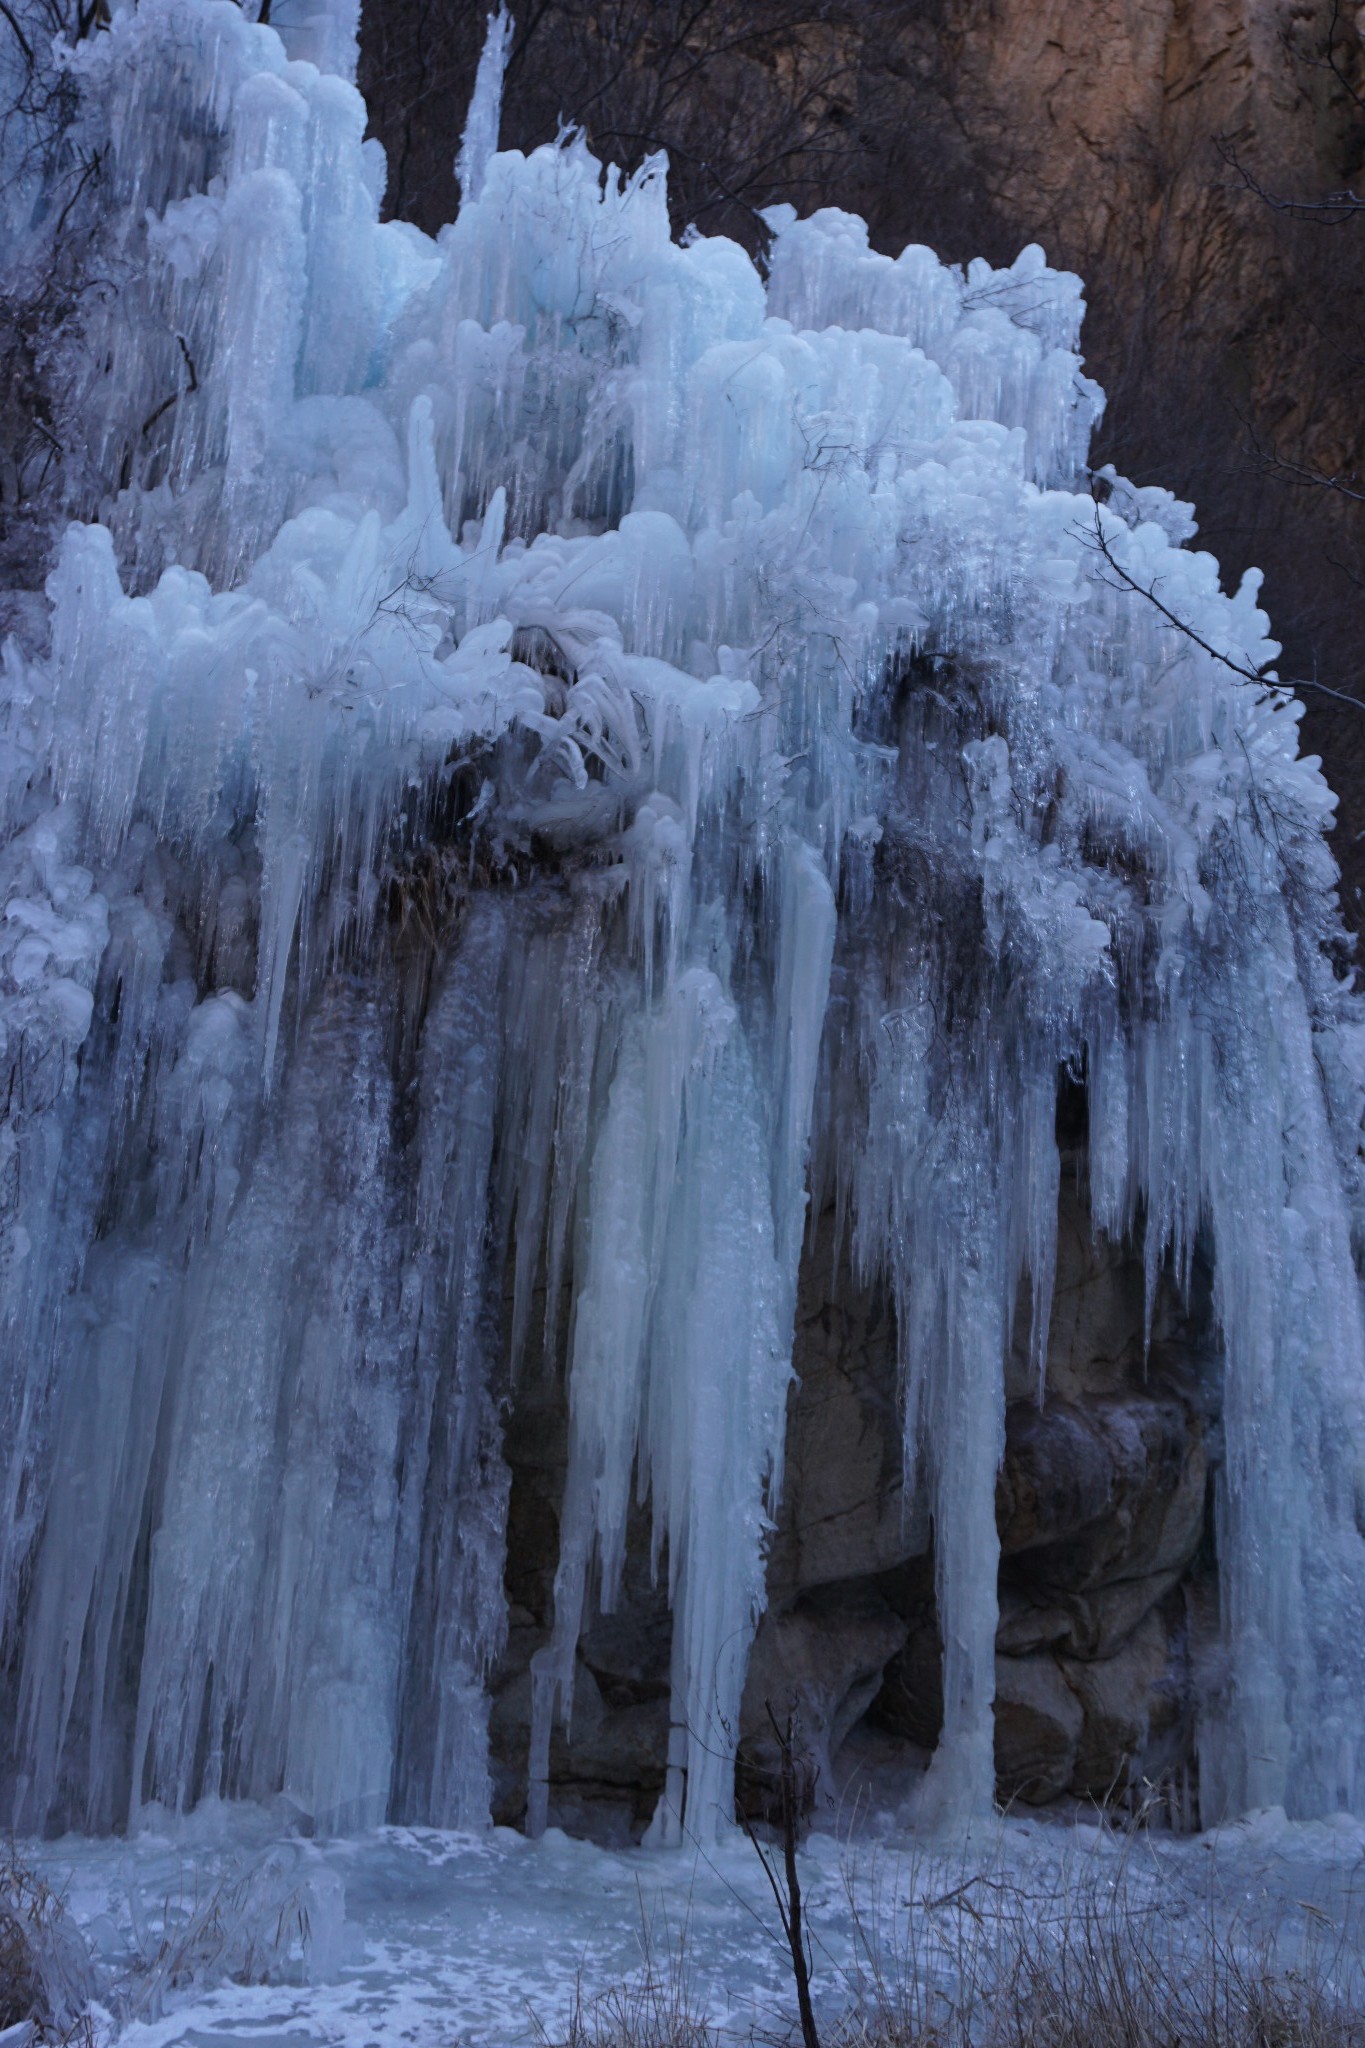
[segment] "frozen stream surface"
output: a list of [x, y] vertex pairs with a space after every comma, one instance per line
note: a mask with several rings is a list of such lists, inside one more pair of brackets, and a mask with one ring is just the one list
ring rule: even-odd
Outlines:
[[[497, 2043], [561, 2038], [576, 1996], [587, 2005], [651, 1967], [664, 1976], [682, 1947], [690, 2005], [742, 2035], [784, 2029], [791, 2016], [774, 1906], [752, 1848], [738, 1835], [706, 1851], [607, 1850], [551, 1831], [538, 1843], [503, 1828], [482, 1836], [392, 1827], [325, 1844], [279, 1836], [276, 1814], [224, 1806], [130, 1841], [67, 1838], [35, 1850], [98, 1955], [110, 2032], [127, 2048], [229, 2048], [229, 2044]], [[828, 2010], [848, 2005], [878, 1955], [889, 1979], [914, 1955], [922, 1979], [952, 1989], [964, 1946], [991, 1949], [1022, 1920], [1046, 1939], [1091, 1903], [1104, 1915], [1116, 1899], [1163, 1951], [1206, 1940], [1211, 1925], [1228, 1944], [1291, 1969], [1307, 1960], [1342, 1989], [1358, 1989], [1365, 1918], [1365, 1825], [1347, 1817], [1293, 1824], [1272, 1810], [1193, 1838], [1118, 1833], [1086, 1822], [1013, 1818], [980, 1823], [930, 1844], [868, 1830], [812, 1836], [802, 1856], [819, 1995]], [[221, 1981], [229, 1976], [270, 1975], [271, 1983]]]

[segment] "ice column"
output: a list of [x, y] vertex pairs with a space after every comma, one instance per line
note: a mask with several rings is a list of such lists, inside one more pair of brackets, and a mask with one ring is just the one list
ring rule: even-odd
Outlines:
[[483, 190], [490, 162], [497, 151], [503, 83], [515, 23], [504, 5], [496, 13], [488, 15], [487, 32], [476, 73], [475, 83], [455, 169], [463, 205], [477, 201]]

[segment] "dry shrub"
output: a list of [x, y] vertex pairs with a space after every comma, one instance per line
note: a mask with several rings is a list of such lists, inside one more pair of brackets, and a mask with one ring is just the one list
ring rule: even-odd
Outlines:
[[825, 2048], [1061, 2048], [1365, 2048], [1365, 1971], [1353, 1928], [1360, 1907], [1353, 1888], [1332, 1914], [1306, 1900], [1271, 1902], [1223, 1884], [1211, 1860], [1202, 1890], [1143, 1850], [1139, 1831], [1115, 1829], [1103, 1815], [1101, 1834], [1120, 1849], [1115, 1859], [1070, 1855], [1031, 1878], [998, 1866], [976, 1869], [936, 1897], [914, 1874], [898, 1913], [884, 1913], [876, 1880], [859, 1896], [846, 1875], [856, 1958], [845, 1980], [848, 1997], [824, 2031]]
[[[1334, 1919], [1309, 1906], [1305, 1923], [1287, 1905], [1281, 1926], [1250, 1932], [1216, 1896], [1153, 1891], [1118, 1874], [1084, 1870], [1038, 1888], [993, 1869], [978, 1871], [935, 1897], [913, 1880], [903, 1914], [889, 1914], [877, 1880], [844, 1878], [853, 1921], [853, 1961], [836, 1964], [826, 1950], [817, 1988], [821, 2048], [1365, 2048], [1365, 1983], [1359, 1951]], [[798, 2039], [794, 2006], [740, 2037], [716, 2025], [689, 1991], [694, 1962], [681, 1941], [662, 1967], [649, 1958], [634, 1980], [594, 1999], [576, 1998], [567, 2031], [554, 2036], [554, 2048], [731, 2048], [741, 2037], [753, 2048], [784, 2048]], [[895, 1895], [906, 1891], [904, 1870], [893, 1872]], [[817, 1958], [825, 1947], [816, 1928], [812, 1937]]]
[[[1026, 1888], [983, 1876], [992, 1899], [985, 1911], [971, 1901], [973, 1879], [963, 1886], [950, 1969], [941, 1968], [950, 1944], [900, 1957], [890, 1973], [866, 1941], [853, 2004], [826, 2035], [833, 2048], [1102, 2048], [1365, 2048], [1365, 2009], [1360, 2000], [1359, 1965], [1340, 1933], [1295, 1946], [1272, 1931], [1248, 1936], [1222, 1919], [1212, 1899], [1174, 1902], [1133, 1891], [1121, 1876], [1113, 1885], [1084, 1883], [1063, 1900], [1035, 1900]], [[1297, 1957], [1290, 1966], [1281, 1959], [1285, 1946]]]
[[87, 1951], [58, 1894], [20, 1859], [12, 1843], [0, 1848], [0, 2032], [29, 2023], [34, 2043], [87, 2044], [94, 2039], [86, 2012], [93, 1988]]
[[196, 1873], [189, 1890], [164, 1897], [151, 1914], [131, 1895], [135, 1960], [123, 1980], [110, 1988], [110, 2000], [123, 2020], [159, 2019], [172, 1996], [209, 1990], [227, 1982], [244, 1986], [306, 1982], [314, 1937], [312, 1888], [283, 1860], [269, 1855], [244, 1871], [231, 1871], [203, 1884]]
[[1365, 2048], [1365, 2012], [1336, 1988], [1321, 1956], [1294, 1970], [1279, 1967], [1270, 1940], [1245, 1948], [1205, 1924], [1185, 1948], [1172, 1948], [1169, 1930], [1160, 1938], [1154, 1922], [1086, 1897], [1058, 1943], [1025, 1947], [987, 2004], [991, 2048], [1178, 2048], [1356, 2048]]
[[[685, 1979], [668, 1970], [656, 1971], [648, 1967], [631, 1980], [589, 2000], [576, 1994], [565, 2033], [555, 2041], [556, 2048], [587, 2048], [719, 2048], [720, 2036], [689, 1996]], [[550, 2036], [542, 2035], [544, 2048], [551, 2048]]]
[[692, 1947], [690, 1912], [674, 1935], [654, 1923], [641, 1897], [639, 1935], [642, 1963], [631, 1977], [596, 1994], [587, 1994], [580, 1978], [564, 2029], [547, 2027], [532, 2008], [530, 2012], [531, 2029], [539, 2048], [723, 2048], [721, 2036], [695, 1993], [691, 1965]]

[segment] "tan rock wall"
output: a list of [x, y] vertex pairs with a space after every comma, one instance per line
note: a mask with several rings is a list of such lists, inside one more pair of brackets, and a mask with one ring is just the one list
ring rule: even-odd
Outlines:
[[[996, 1513], [1002, 1541], [996, 1720], [997, 1791], [1003, 1801], [1170, 1797], [1177, 1786], [1185, 1813], [1194, 1726], [1193, 1650], [1217, 1622], [1206, 1598], [1192, 1640], [1187, 1593], [1208, 1575], [1206, 1492], [1217, 1372], [1206, 1305], [1187, 1308], [1163, 1289], [1150, 1353], [1143, 1352], [1140, 1258], [1092, 1239], [1075, 1173], [1064, 1179], [1058, 1290], [1050, 1333], [1048, 1388], [1042, 1405], [1020, 1359], [1013, 1367]], [[772, 1718], [794, 1717], [812, 1809], [831, 1816], [856, 1801], [895, 1809], [911, 1800], [941, 1724], [941, 1673], [928, 1498], [904, 1492], [895, 1323], [884, 1300], [857, 1285], [824, 1217], [806, 1252], [798, 1305], [784, 1492], [769, 1552], [768, 1605], [754, 1647], [742, 1711], [738, 1795], [753, 1812], [766, 1810], [778, 1765]], [[663, 1783], [671, 1628], [664, 1589], [650, 1576], [648, 1514], [637, 1510], [618, 1611], [591, 1621], [580, 1640], [573, 1721], [551, 1745], [551, 1821], [610, 1840], [639, 1836]], [[507, 1579], [511, 1621], [507, 1653], [494, 1681], [495, 1818], [516, 1824], [524, 1811], [531, 1655], [549, 1632], [566, 1444], [563, 1392], [554, 1375], [531, 1371], [515, 1395], [505, 1437], [513, 1475]]]

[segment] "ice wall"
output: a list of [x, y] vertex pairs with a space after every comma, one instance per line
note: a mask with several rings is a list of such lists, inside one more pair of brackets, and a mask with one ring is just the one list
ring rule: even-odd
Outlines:
[[729, 241], [669, 235], [662, 162], [605, 172], [573, 135], [524, 157], [495, 150], [505, 24], [494, 23], [461, 157], [462, 211], [436, 241], [378, 217], [383, 170], [352, 84], [354, 9], [278, 4], [267, 28], [226, 0], [141, 0], [76, 57], [87, 142], [104, 148], [115, 292], [96, 314], [87, 432], [108, 491], [96, 521], [69, 528], [50, 582], [50, 646], [6, 649], [0, 732], [0, 1027], [6, 1090], [0, 1149], [0, 1608], [9, 1728], [0, 1779], [18, 1825], [122, 1826], [152, 1803], [285, 1793], [330, 1828], [395, 1816], [472, 1824], [487, 1811], [484, 1675], [504, 1629], [501, 1410], [524, 1371], [567, 1375], [570, 1449], [552, 1636], [536, 1662], [529, 1824], [544, 1820], [550, 1721], [569, 1710], [579, 1625], [618, 1588], [632, 1491], [647, 1499], [674, 1609], [672, 1737], [656, 1839], [708, 1838], [727, 1822], [734, 1734], [781, 1462], [796, 1276], [809, 1202], [834, 1202], [859, 1267], [892, 1289], [901, 1341], [908, 1465], [931, 1490], [945, 1659], [945, 1726], [928, 1805], [953, 1815], [989, 1803], [1003, 1363], [1021, 1298], [1041, 1381], [1056, 1246], [1058, 1076], [1085, 1079], [1095, 1228], [1143, 1237], [1150, 1290], [1207, 1235], [1226, 1362], [1218, 1535], [1226, 1658], [1201, 1707], [1205, 1810], [1365, 1808], [1364, 1342], [1352, 1247], [1362, 1103], [1361, 1013], [1338, 976], [1330, 792], [1296, 744], [1300, 708], [1275, 681], [1254, 575], [1231, 597], [1167, 493], [1087, 485], [1098, 392], [1079, 369], [1080, 284], [1028, 248], [1008, 270], [875, 255], [853, 217], [776, 211], [766, 275]]

